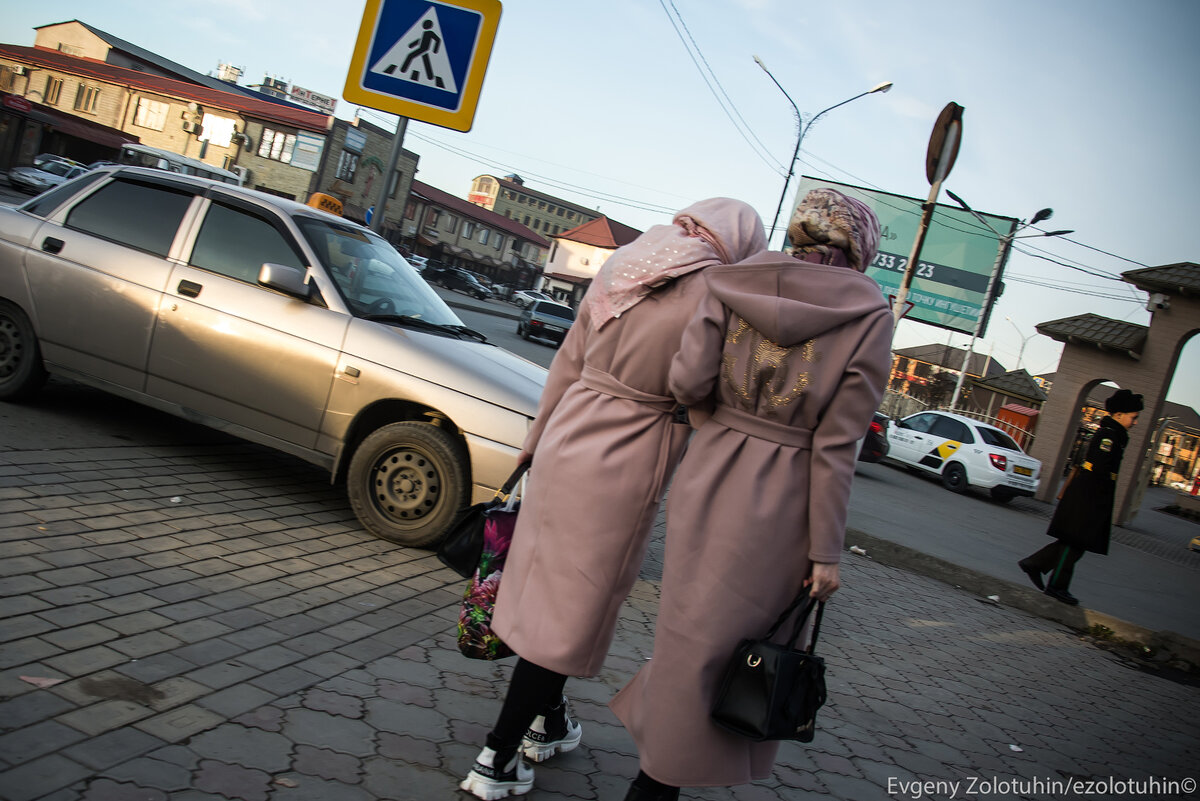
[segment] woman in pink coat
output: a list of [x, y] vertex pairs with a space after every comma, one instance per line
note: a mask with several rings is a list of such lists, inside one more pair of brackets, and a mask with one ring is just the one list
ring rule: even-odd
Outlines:
[[533, 773], [518, 751], [536, 762], [578, 746], [581, 728], [568, 717], [562, 692], [566, 677], [598, 674], [614, 635], [619, 609], [634, 583], [666, 485], [681, 456], [690, 433], [667, 386], [667, 373], [684, 329], [706, 291], [700, 271], [744, 259], [766, 247], [761, 220], [751, 207], [736, 200], [717, 198], [699, 202], [676, 215], [672, 224], [655, 226], [606, 260], [581, 304], [579, 314], [554, 360], [521, 458], [534, 458], [495, 608], [493, 629], [519, 656], [499, 719], [461, 788], [487, 800], [529, 791]]
[[763, 252], [739, 264], [710, 270], [703, 276], [711, 293], [702, 301], [670, 369], [670, 390], [685, 405], [715, 400], [715, 411], [696, 433], [674, 479], [668, 501], [665, 564], [653, 657], [610, 704], [638, 745], [641, 771], [626, 801], [678, 799], [679, 787], [734, 785], [768, 777], [779, 744], [754, 742], [717, 728], [708, 718], [719, 677], [740, 639], [763, 634], [805, 585], [820, 599], [835, 591], [857, 440], [864, 435], [881, 398], [889, 368], [892, 317], [877, 285], [861, 272], [874, 257], [879, 237], [878, 221], [868, 207], [831, 189], [808, 193], [789, 225], [790, 253]]

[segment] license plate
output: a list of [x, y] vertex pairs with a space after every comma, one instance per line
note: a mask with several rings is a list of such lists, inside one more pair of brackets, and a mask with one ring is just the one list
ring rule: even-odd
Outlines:
[[1032, 476], [1033, 472], [1031, 468], [1025, 467], [1024, 466], [1014, 465], [1013, 470], [1015, 474], [1026, 476]]
[[551, 325], [545, 326], [546, 330], [551, 332], [560, 333], [566, 330], [560, 327]]

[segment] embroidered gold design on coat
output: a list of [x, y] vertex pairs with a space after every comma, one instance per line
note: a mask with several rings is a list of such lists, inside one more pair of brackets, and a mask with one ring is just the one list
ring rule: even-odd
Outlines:
[[815, 340], [808, 340], [795, 346], [785, 347], [771, 341], [739, 317], [727, 331], [726, 346], [739, 344], [749, 335], [750, 357], [739, 369], [738, 357], [727, 350], [722, 357], [722, 377], [735, 395], [752, 410], [761, 404], [769, 418], [777, 416], [782, 408], [792, 403], [802, 395], [809, 383], [809, 373], [799, 372], [788, 387], [788, 377], [795, 359], [810, 363], [818, 362], [820, 356], [816, 349]]

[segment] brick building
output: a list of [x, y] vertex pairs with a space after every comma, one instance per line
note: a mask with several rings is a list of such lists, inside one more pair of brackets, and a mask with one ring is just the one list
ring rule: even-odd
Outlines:
[[525, 186], [523, 179], [517, 175], [509, 175], [502, 178], [492, 175], [480, 175], [473, 180], [468, 198], [471, 202], [521, 223], [542, 236], [547, 238], [577, 227], [601, 216], [599, 212]]

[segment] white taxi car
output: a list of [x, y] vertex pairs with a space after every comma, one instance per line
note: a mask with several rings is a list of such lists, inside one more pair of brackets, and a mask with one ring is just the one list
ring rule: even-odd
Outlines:
[[1041, 462], [1025, 454], [1017, 443], [1004, 430], [961, 415], [945, 412], [930, 411], [915, 414], [894, 422], [887, 430], [889, 449], [887, 458], [922, 471], [940, 476], [945, 487], [955, 492], [962, 493], [973, 487], [989, 491], [993, 499], [1003, 503], [1017, 496], [1033, 496], [1037, 488], [1041, 470]]

